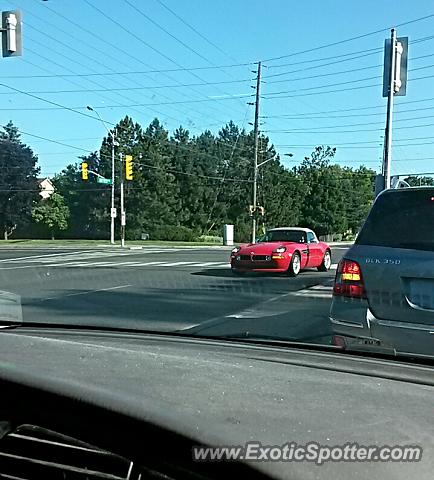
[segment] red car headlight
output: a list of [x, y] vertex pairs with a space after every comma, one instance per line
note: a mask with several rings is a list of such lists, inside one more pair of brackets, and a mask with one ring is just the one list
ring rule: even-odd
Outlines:
[[237, 253], [241, 250], [241, 247], [237, 246], [238, 247], [234, 247], [231, 252], [233, 255]]
[[280, 254], [286, 252], [286, 247], [282, 246], [280, 247], [279, 247], [275, 249], [274, 249], [272, 253], [276, 253]]

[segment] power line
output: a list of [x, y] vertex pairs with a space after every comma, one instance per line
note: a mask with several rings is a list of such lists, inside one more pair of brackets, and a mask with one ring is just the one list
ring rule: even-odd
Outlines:
[[137, 91], [149, 89], [154, 90], [154, 89], [169, 88], [191, 87], [194, 86], [207, 86], [212, 85], [227, 84], [242, 83], [251, 82], [251, 79], [241, 79], [237, 80], [219, 81], [214, 82], [198, 83], [170, 85], [147, 86], [133, 87], [115, 87], [111, 88], [91, 89], [86, 88], [77, 90], [56, 90], [32, 91], [29, 93], [46, 94], [60, 94], [58, 93], [66, 94], [70, 93], [97, 92], [107, 92], [130, 91]]
[[[199, 103], [211, 101], [216, 101], [216, 98], [205, 98], [201, 99], [198, 99], [182, 101], [160, 102], [158, 103], [140, 103], [125, 105], [111, 105], [99, 106], [98, 109], [107, 108], [124, 107], [128, 107], [143, 106], [184, 104], [189, 103]], [[63, 106], [55, 102], [53, 102], [33, 94], [33, 93], [24, 91], [10, 86], [2, 83], [0, 83], [0, 86], [10, 89], [18, 93], [29, 96], [34, 98], [51, 104], [56, 106], [60, 109], [64, 109], [78, 113], [84, 115], [86, 115], [70, 107]], [[252, 97], [252, 94], [243, 94], [235, 96], [223, 97], [218, 98], [218, 101], [227, 100], [232, 100], [242, 98], [247, 98]], [[87, 117], [92, 118], [96, 118], [94, 117], [86, 114]]]
[[[266, 82], [267, 84], [282, 83], [298, 81], [312, 79], [323, 77], [333, 76], [367, 70], [383, 67], [383, 64], [372, 65], [363, 67], [350, 69], [341, 71], [312, 75], [303, 77], [291, 78]], [[423, 56], [413, 57], [410, 61], [417, 60], [434, 56], [434, 54], [421, 55]], [[422, 69], [429, 68], [433, 67], [434, 65], [429, 65], [411, 69], [407, 71], [414, 71]], [[286, 72], [286, 74], [290, 73], [294, 72]], [[382, 76], [378, 76], [379, 79]], [[341, 63], [340, 61], [336, 63]]]
[[[371, 126], [376, 125], [383, 126], [383, 122], [367, 122], [363, 123], [358, 123], [339, 125], [329, 125], [317, 127], [305, 128], [307, 129], [300, 128], [288, 130], [264, 130], [264, 133], [285, 133], [302, 132], [306, 130], [313, 130], [324, 128], [330, 129], [339, 128], [351, 127], [360, 126]], [[429, 115], [427, 116], [423, 116], [407, 118], [401, 118], [394, 121], [396, 122], [409, 121], [426, 119], [433, 118], [433, 115]]]
[[185, 25], [189, 28], [201, 38], [216, 49], [217, 50], [224, 55], [234, 61], [236, 61], [234, 58], [223, 50], [217, 45], [202, 34], [194, 27], [181, 17], [164, 3], [160, 0], [156, 0], [160, 5], [168, 11]]
[[[80, 150], [87, 153], [93, 153], [95, 150], [86, 149], [72, 145], [59, 141], [27, 132], [21, 131], [22, 135], [26, 135], [53, 143], [68, 147], [76, 150]], [[193, 146], [189, 146], [180, 144], [177, 144], [177, 148], [183, 149], [192, 152], [197, 155], [198, 154], [216, 160], [220, 160], [220, 158], [206, 152], [202, 152]], [[235, 145], [230, 145], [217, 138], [213, 140], [218, 143], [217, 147], [218, 146], [234, 149], [239, 148]], [[105, 123], [110, 124], [108, 125], [116, 126], [117, 130], [121, 130], [124, 128], [111, 122], [105, 120]], [[152, 139], [154, 137], [152, 135], [148, 135], [144, 132], [142, 132], [141, 135], [148, 138]], [[242, 150], [250, 150], [254, 147], [247, 146], [242, 147], [238, 147]], [[84, 113], [83, 115], [94, 120], [97, 120], [97, 118]], [[82, 113], [75, 110], [71, 110], [76, 113]], [[238, 143], [238, 140], [235, 141]], [[229, 157], [232, 158], [232, 155]]]
[[[357, 40], [364, 38], [390, 30], [391, 26], [386, 28], [384, 28], [359, 35], [342, 40], [325, 44], [307, 49], [276, 57], [269, 58], [263, 60], [264, 63], [282, 59], [296, 56], [327, 48], [334, 46], [340, 45]], [[430, 14], [425, 16], [397, 24], [394, 28], [400, 27], [432, 18], [434, 17], [434, 14]]]
[[[307, 67], [294, 70], [277, 73], [264, 76], [264, 78], [272, 78], [279, 77], [287, 75], [316, 69], [342, 63], [344, 62], [351, 61], [357, 59], [366, 57], [378, 53], [377, 51], [375, 52], [362, 54], [354, 57], [341, 60], [336, 60], [318, 65], [315, 65]], [[267, 83], [272, 83], [271, 81]], [[338, 57], [333, 57], [336, 58]]]
[[[63, 68], [65, 68], [69, 71], [73, 71], [55, 62], [52, 58], [48, 58], [39, 53], [27, 48], [28, 52], [32, 53], [39, 58], [43, 58], [44, 59], [51, 64], [55, 64]], [[179, 120], [168, 114], [164, 114], [164, 113], [157, 110], [152, 110], [156, 113], [164, 117], [169, 118], [175, 121]], [[120, 97], [126, 100], [131, 101], [131, 99], [124, 95], [115, 93]], [[93, 80], [87, 80], [97, 86], [103, 86], [103, 85]], [[111, 102], [112, 100], [111, 98], [100, 94], [100, 97]], [[34, 29], [45, 35], [49, 38], [55, 40], [54, 38], [39, 30], [40, 29]], [[66, 80], [70, 83], [80, 86], [79, 84], [70, 80]], [[32, 64], [35, 66], [44, 70], [44, 68], [39, 65]], [[39, 42], [33, 39], [33, 43], [38, 43], [43, 46], [45, 46]], [[135, 111], [141, 115], [144, 113], [136, 109]], [[65, 54], [56, 53], [64, 58], [65, 58]], [[33, 64], [25, 59], [22, 60], [28, 63]], [[70, 60], [75, 63], [80, 63], [74, 60]], [[119, 107], [121, 104], [119, 101], [118, 103]], [[62, 42], [63, 45], [68, 46]], [[109, 66], [105, 68], [110, 68]]]
[[[310, 63], [327, 60], [333, 60], [330, 62], [318, 65], [315, 65], [300, 69], [272, 74], [264, 76], [264, 78], [271, 78], [311, 70], [358, 59], [374, 55], [383, 51], [383, 48], [372, 48], [374, 49], [363, 50], [317, 59], [311, 59], [298, 62], [290, 63], [279, 65], [272, 65], [268, 67], [270, 69], [287, 66], [294, 66], [296, 65]], [[425, 37], [408, 42], [411, 44], [420, 43], [434, 39], [434, 35]], [[424, 56], [418, 57], [411, 59], [414, 60], [417, 58], [424, 58]], [[352, 58], [343, 58], [350, 56]]]
[[[68, 45], [57, 38], [53, 37], [44, 31], [42, 31], [36, 27], [26, 23], [26, 26], [32, 29], [45, 36], [54, 42], [64, 46], [70, 51], [76, 52], [81, 58], [82, 56], [81, 52], [75, 48]], [[158, 114], [171, 119], [177, 121], [175, 118], [161, 112], [154, 110]], [[45, 25], [49, 25], [53, 26], [53, 24], [49, 23], [44, 19], [34, 14], [31, 14], [36, 18], [38, 18], [43, 21]], [[95, 59], [91, 59], [95, 62], [110, 70], [112, 68]], [[53, 63], [51, 58], [49, 59], [35, 52], [32, 52], [36, 55], [41, 58], [45, 58], [50, 64]], [[92, 80], [88, 80], [93, 84], [98, 86], [103, 87], [103, 85], [99, 83]], [[69, 37], [69, 35], [54, 24], [54, 28], [55, 28], [63, 33]], [[116, 94], [120, 97], [130, 101], [132, 100], [124, 95]], [[69, 58], [69, 60], [82, 66], [82, 62], [78, 62], [74, 60]], [[141, 115], [144, 113], [137, 110], [136, 111]], [[64, 53], [60, 54], [64, 59], [65, 57]], [[40, 42], [33, 40], [33, 42], [40, 43]], [[41, 44], [42, 48], [46, 45]], [[109, 98], [101, 96], [103, 98]], [[32, 51], [28, 49], [28, 51]], [[67, 70], [71, 71], [70, 69]]]
[[[178, 62], [167, 55], [144, 40], [140, 36], [136, 35], [133, 31], [127, 28], [119, 22], [108, 15], [102, 10], [94, 5], [88, 0], [83, 0], [85, 3], [98, 12], [105, 18], [117, 26], [151, 50], [153, 51], [175, 65], [179, 68], [183, 68], [183, 65], [179, 64]], [[201, 81], [204, 81], [204, 79], [195, 73], [190, 71], [188, 73], [196, 78]], [[192, 87], [191, 86], [191, 90], [197, 93], [201, 94]], [[222, 92], [225, 94], [227, 92]]]
[[[384, 116], [384, 112], [378, 112], [376, 113], [355, 114], [341, 115], [317, 116], [305, 116], [300, 114], [300, 116], [288, 114], [286, 115], [278, 115], [264, 116], [261, 118], [268, 119], [275, 119], [302, 120], [313, 120], [343, 118], [365, 117], [380, 116]], [[394, 114], [399, 114], [412, 112], [416, 112], [428, 110], [434, 110], [434, 107], [423, 107], [423, 108], [394, 111]]]
[[172, 73], [179, 72], [198, 71], [215, 69], [219, 69], [239, 67], [244, 67], [255, 66], [254, 61], [249, 63], [246, 63], [223, 65], [196, 67], [189, 67], [165, 69], [156, 69], [132, 71], [126, 71], [120, 72], [116, 71], [112, 72], [107, 72], [67, 74], [37, 75], [2, 75], [2, 79], [17, 79], [40, 78], [50, 78], [85, 77], [106, 76], [118, 76], [139, 75], [157, 73]]
[[[294, 117], [303, 117], [306, 115], [314, 115], [335, 113], [357, 111], [361, 111], [375, 109], [380, 109], [378, 108], [384, 109], [386, 105], [371, 105], [373, 106], [356, 107], [341, 109], [332, 110], [315, 112], [302, 112], [298, 114], [289, 114], [289, 116]], [[432, 98], [428, 98], [417, 100], [412, 100], [400, 101], [395, 104], [399, 107], [401, 105], [406, 104], [421, 103], [430, 101], [434, 101], [434, 97], [430, 97]], [[395, 113], [399, 113], [400, 111], [395, 110]], [[262, 118], [267, 118], [266, 116]]]
[[[331, 144], [337, 146], [341, 149], [377, 149], [383, 146], [383, 144], [378, 143], [378, 146], [366, 145], [359, 145], [339, 144], [335, 144], [332, 142], [318, 142], [308, 145], [293, 145], [289, 144], [281, 145], [275, 145], [276, 148], [288, 148], [295, 149], [293, 148], [313, 149], [317, 146], [321, 144]], [[399, 144], [399, 148], [405, 147], [409, 147], [426, 145], [430, 145], [434, 144], [434, 142], [420, 142], [422, 143], [417, 143]]]
[[[306, 91], [315, 90], [319, 88], [327, 88], [335, 86], [345, 85], [354, 83], [359, 82], [372, 80], [382, 78], [382, 75], [375, 75], [375, 76], [360, 78], [362, 79], [354, 79], [346, 81], [329, 84], [322, 86], [317, 86], [311, 87], [301, 88], [294, 90], [285, 91], [279, 92], [271, 92], [266, 95], [278, 95], [302, 91]], [[434, 63], [430, 65], [427, 65], [411, 69], [408, 71], [415, 71], [422, 70], [434, 67]], [[428, 55], [433, 57], [434, 55]], [[309, 78], [315, 78], [314, 76]], [[417, 78], [411, 80], [417, 80]]]
[[[280, 95], [286, 92], [280, 92], [279, 95], [275, 94], [271, 96], [268, 95], [261, 97], [268, 100], [277, 99], [299, 97], [324, 94], [335, 93], [340, 93], [346, 91], [350, 91], [381, 86], [382, 86], [382, 83], [375, 83], [377, 84], [372, 84], [345, 88], [325, 91], [321, 91], [309, 92], [299, 94], [291, 95]], [[434, 75], [427, 75], [427, 76], [412, 78], [411, 80], [412, 82], [425, 79], [433, 78]], [[294, 90], [291, 92], [296, 92], [300, 90]], [[345, 83], [350, 83], [349, 81]], [[316, 89], [320, 87], [315, 87]]]
[[214, 66], [207, 57], [204, 56], [195, 49], [190, 46], [169, 31], [161, 25], [146, 14], [140, 9], [128, 0], [122, 0], [143, 17], [153, 24], [155, 26], [161, 30], [184, 47], [206, 62]]
[[[3, 80], [4, 79], [52, 78], [85, 77], [104, 76], [120, 76], [139, 75], [157, 73], [170, 73], [207, 70], [220, 69], [225, 69], [241, 67], [253, 67], [257, 62], [251, 62], [193, 67], [187, 67], [164, 69], [134, 70], [88, 73], [64, 74], [63, 73], [48, 75], [2, 75]], [[318, 68], [361, 58], [373, 55], [383, 51], [382, 47], [365, 50], [316, 59], [312, 59], [279, 65], [272, 65], [267, 68], [275, 68], [310, 63], [327, 60], [334, 60], [353, 55], [362, 54], [346, 60], [339, 60], [321, 65], [312, 66], [308, 68], [274, 74], [266, 75], [262, 78], [270, 78]], [[89, 34], [92, 34], [101, 41], [115, 48], [116, 46], [96, 35], [51, 9], [49, 10], [58, 15], [78, 27]], [[425, 37], [408, 42], [412, 44], [434, 39], [434, 36]], [[105, 54], [106, 57], [112, 58], [119, 63], [119, 59], [112, 56], [106, 51], [102, 51], [94, 46], [91, 48]], [[33, 12], [31, 15], [39, 18]], [[417, 57], [412, 59], [421, 58], [423, 57]], [[121, 50], [122, 53], [127, 53]]]
[[[361, 57], [354, 55], [361, 55], [362, 57], [367, 56], [373, 55], [382, 51], [383, 50], [380, 46], [376, 48], [360, 50], [355, 52], [350, 52], [343, 54], [330, 56], [328, 57], [323, 57], [315, 59], [311, 59], [288, 63], [277, 65], [271, 65], [266, 68], [270, 68], [268, 69], [280, 68], [305, 64], [329, 60], [333, 60], [342, 58], [350, 56], [356, 56], [350, 60], [356, 59]], [[270, 77], [275, 75], [267, 75], [263, 77], [265, 78]]]
[[[123, 49], [117, 44], [110, 42], [93, 31], [88, 29], [84, 27], [70, 18], [58, 12], [49, 6], [44, 2], [44, 6], [54, 14], [92, 37], [109, 46], [113, 49], [121, 52], [122, 56], [125, 57], [130, 58], [135, 61], [154, 71], [157, 70], [153, 69], [148, 65], [140, 58], [135, 56], [129, 52]], [[164, 76], [170, 80], [175, 81], [177, 80], [167, 73], [163, 73]], [[169, 100], [173, 100], [166, 95], [161, 95]], [[117, 63], [122, 63], [122, 61], [116, 58]], [[192, 111], [196, 111], [190, 107], [189, 107]], [[185, 70], [185, 68], [183, 67], [180, 69]], [[198, 111], [200, 115], [204, 115]], [[35, 0], [36, 2], [39, 0]]]

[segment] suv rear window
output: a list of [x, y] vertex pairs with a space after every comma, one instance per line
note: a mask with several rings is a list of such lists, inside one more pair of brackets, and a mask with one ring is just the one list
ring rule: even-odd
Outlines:
[[384, 194], [377, 198], [355, 243], [360, 244], [434, 251], [434, 187], [425, 189], [404, 189]]

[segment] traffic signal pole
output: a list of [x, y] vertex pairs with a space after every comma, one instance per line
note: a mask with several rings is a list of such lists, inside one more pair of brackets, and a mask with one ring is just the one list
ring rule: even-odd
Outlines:
[[256, 243], [256, 225], [257, 191], [258, 162], [259, 119], [259, 108], [260, 94], [261, 72], [261, 62], [259, 62], [258, 65], [256, 87], [255, 113], [254, 128], [254, 156], [253, 179], [253, 190], [252, 201], [253, 205], [252, 228], [252, 243]]
[[115, 243], [115, 134], [112, 130], [111, 137], [112, 142], [111, 149], [112, 174], [111, 191], [111, 208], [110, 215], [111, 219], [110, 230], [110, 243], [113, 244]]
[[124, 208], [124, 158], [122, 153], [119, 154], [120, 158], [120, 199], [121, 221], [121, 247], [125, 247], [125, 232], [126, 220], [126, 216]]
[[396, 50], [397, 46], [395, 29], [391, 29], [391, 37], [390, 80], [388, 95], [386, 124], [385, 133], [384, 160], [383, 173], [384, 175], [385, 189], [390, 189], [391, 183], [391, 156], [392, 134], [393, 105], [395, 90], [395, 80], [396, 70], [395, 66], [396, 62]]

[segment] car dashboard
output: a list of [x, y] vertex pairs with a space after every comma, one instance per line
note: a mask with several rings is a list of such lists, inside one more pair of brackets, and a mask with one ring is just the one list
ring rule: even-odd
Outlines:
[[[22, 328], [15, 330], [2, 330], [0, 338], [0, 478], [19, 479], [72, 479], [105, 478], [109, 479], [184, 478], [212, 479], [232, 475], [237, 478], [346, 479], [350, 477], [396, 479], [414, 476], [421, 480], [431, 478], [434, 465], [434, 429], [432, 420], [432, 403], [434, 384], [432, 367], [330, 353], [205, 339], [181, 338], [175, 336], [76, 330]], [[249, 441], [257, 441], [264, 445], [281, 445], [286, 442], [332, 444], [355, 442], [362, 444], [422, 444], [425, 458], [417, 463], [329, 463], [320, 466], [301, 462], [193, 462], [192, 447], [242, 445]]]

